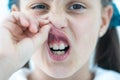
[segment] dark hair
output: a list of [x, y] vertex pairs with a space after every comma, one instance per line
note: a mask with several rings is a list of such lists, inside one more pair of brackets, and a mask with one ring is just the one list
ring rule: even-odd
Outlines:
[[[117, 30], [114, 25], [112, 25], [114, 26], [110, 25], [108, 30], [105, 35], [101, 38], [99, 40], [96, 48], [95, 63], [99, 66], [105, 69], [114, 70], [118, 72], [120, 72], [120, 57], [119, 59], [120, 55], [120, 45], [118, 36], [117, 31]], [[112, 4], [112, 0], [102, 0], [103, 6], [104, 7], [110, 4]], [[113, 16], [114, 18], [114, 15]]]
[[9, 0], [8, 4], [8, 8], [11, 9], [12, 5], [14, 4], [19, 7], [20, 3], [19, 5], [19, 0]]
[[[96, 64], [101, 67], [107, 69], [112, 70], [116, 70], [114, 71], [120, 72], [120, 61], [119, 56], [120, 58], [120, 45], [118, 36], [116, 28], [113, 28], [115, 27], [110, 25], [110, 27], [106, 33], [103, 37], [99, 39], [97, 44], [95, 58], [95, 64]], [[112, 4], [112, 0], [101, 0], [101, 2], [104, 8], [105, 7], [108, 5], [111, 5]], [[9, 0], [9, 4], [8, 5], [11, 10], [11, 5], [13, 4], [17, 4], [15, 5], [19, 6], [19, 0]], [[28, 67], [28, 64], [27, 65]]]

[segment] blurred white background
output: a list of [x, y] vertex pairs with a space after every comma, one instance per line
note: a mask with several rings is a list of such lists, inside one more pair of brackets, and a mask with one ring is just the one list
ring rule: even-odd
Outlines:
[[1, 5], [0, 10], [0, 23], [3, 18], [4, 20], [4, 18], [8, 13], [9, 15], [8, 6], [7, 8], [8, 0], [0, 0], [0, 7]]
[[[9, 0], [0, 0], [0, 6], [1, 4], [0, 11], [0, 22], [3, 20], [5, 16], [9, 14], [8, 5], [7, 7], [8, 1]], [[120, 0], [114, 0], [114, 1], [116, 4], [119, 10], [120, 13]], [[119, 39], [120, 37], [120, 27], [118, 27]]]

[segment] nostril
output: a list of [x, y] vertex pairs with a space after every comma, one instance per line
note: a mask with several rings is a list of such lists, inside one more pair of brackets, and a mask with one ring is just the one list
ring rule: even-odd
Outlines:
[[61, 29], [64, 29], [66, 27], [61, 27]]

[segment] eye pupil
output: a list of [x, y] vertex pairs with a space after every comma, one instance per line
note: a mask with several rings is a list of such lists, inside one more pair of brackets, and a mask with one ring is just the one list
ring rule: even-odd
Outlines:
[[46, 6], [41, 4], [35, 6], [33, 6], [32, 9], [46, 9]]
[[80, 4], [72, 4], [69, 8], [69, 10], [84, 10], [85, 8], [85, 6]]
[[42, 8], [42, 9], [46, 7], [43, 5], [39, 5], [38, 8]]
[[78, 4], [74, 4], [73, 7], [73, 9], [78, 9], [82, 8], [82, 6]]

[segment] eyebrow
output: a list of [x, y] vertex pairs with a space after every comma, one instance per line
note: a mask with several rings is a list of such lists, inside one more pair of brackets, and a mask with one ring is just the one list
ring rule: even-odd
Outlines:
[[[42, 1], [49, 2], [53, 2], [55, 0], [40, 0]], [[86, 0], [65, 0], [68, 1], [88, 1]]]
[[[36, 0], [39, 1], [44, 1], [50, 3], [56, 0]], [[65, 1], [89, 1], [87, 0], [62, 0]], [[27, 1], [29, 0], [24, 0]], [[30, 1], [31, 1], [32, 0], [30, 0]]]
[[45, 0], [43, 1], [50, 2], [55, 1], [53, 0]]

